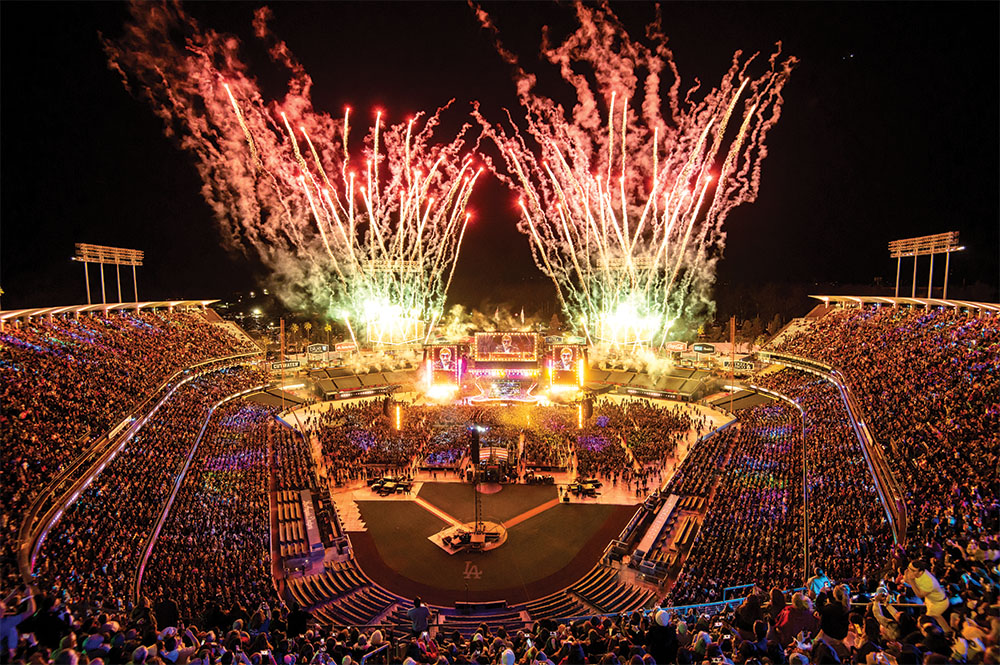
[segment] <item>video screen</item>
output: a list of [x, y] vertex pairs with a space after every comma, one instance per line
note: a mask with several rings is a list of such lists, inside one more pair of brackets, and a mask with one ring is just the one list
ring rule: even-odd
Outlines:
[[537, 360], [537, 335], [530, 333], [505, 332], [497, 333], [476, 333], [475, 337], [476, 347], [476, 358], [480, 361], [514, 361], [527, 362]]
[[580, 347], [574, 346], [555, 346], [553, 349], [553, 369], [556, 371], [569, 371], [576, 372], [577, 366], [578, 355]]
[[457, 348], [452, 346], [445, 346], [443, 347], [432, 347], [429, 351], [433, 371], [455, 372], [459, 358]]

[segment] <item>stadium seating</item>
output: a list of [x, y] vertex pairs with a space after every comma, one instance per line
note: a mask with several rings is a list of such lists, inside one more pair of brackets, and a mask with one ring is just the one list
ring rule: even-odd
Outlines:
[[[323, 497], [323, 481], [314, 467], [309, 442], [316, 435], [333, 481], [357, 471], [360, 450], [368, 463], [410, 468], [426, 443], [446, 462], [463, 450], [459, 428], [429, 444], [420, 426], [398, 436], [378, 414], [379, 405], [351, 408], [295, 431], [275, 422], [273, 408], [241, 400], [208, 411], [219, 400], [262, 379], [246, 368], [208, 374], [181, 387], [66, 511], [48, 535], [36, 563], [38, 589], [28, 599], [8, 577], [8, 611], [26, 613], [4, 661], [71, 662], [70, 650], [112, 662], [126, 662], [140, 643], [166, 655], [180, 642], [236, 661], [236, 646], [254, 656], [268, 649], [278, 662], [311, 662], [323, 648], [337, 664], [344, 655], [363, 656], [378, 639], [391, 641], [385, 662], [434, 661], [441, 654], [469, 662], [478, 651], [497, 663], [507, 647], [524, 663], [533, 663], [542, 648], [553, 662], [613, 662], [648, 653], [672, 663], [661, 649], [666, 633], [689, 636], [672, 647], [686, 661], [721, 658], [723, 648], [737, 664], [769, 652], [774, 662], [801, 655], [808, 663], [860, 658], [864, 649], [891, 655], [896, 662], [993, 662], [1000, 658], [995, 610], [999, 558], [997, 456], [1000, 445], [1000, 325], [992, 313], [878, 309], [826, 309], [788, 331], [778, 349], [827, 364], [839, 371], [861, 405], [861, 414], [900, 480], [911, 516], [909, 539], [896, 544], [842, 394], [826, 378], [790, 369], [759, 375], [756, 383], [788, 399], [738, 409], [736, 425], [702, 437], [663, 488], [648, 497], [608, 551], [634, 555], [628, 569], [607, 558], [567, 588], [529, 602], [468, 613], [454, 607], [434, 607], [433, 638], [407, 637], [409, 600], [373, 582], [349, 551], [322, 565], [320, 574], [280, 576], [284, 597], [275, 589], [267, 554], [267, 505], [276, 511], [274, 547], [283, 559], [302, 555], [305, 544], [301, 489]], [[44, 474], [61, 468], [85, 445], [71, 436], [106, 427], [159, 382], [149, 377], [129, 381], [129, 395], [110, 387], [123, 361], [137, 363], [122, 340], [140, 345], [159, 381], [186, 361], [244, 349], [237, 336], [215, 337], [199, 314], [144, 314], [109, 321], [45, 322], [3, 337], [4, 424], [21, 423], [3, 467], [29, 486], [3, 490], [5, 516], [29, 500]], [[700, 425], [674, 410], [639, 402], [628, 407], [599, 401], [592, 421], [563, 435], [533, 435], [531, 455], [545, 461], [575, 458], [579, 474], [603, 473], [644, 493], [683, 432]], [[81, 381], [107, 402], [97, 409], [69, 394], [77, 361], [108, 368], [108, 374]], [[698, 606], [673, 615], [634, 613], [664, 599], [652, 587], [635, 579], [670, 585], [666, 603]], [[825, 589], [818, 573], [804, 598], [782, 592], [803, 586], [805, 555], [840, 587]], [[805, 640], [781, 639], [790, 611], [802, 612]], [[322, 526], [325, 545], [345, 535], [332, 505]], [[803, 550], [803, 478], [809, 493], [807, 550]], [[171, 635], [163, 629], [180, 618], [198, 634]], [[135, 603], [135, 572], [151, 550], [145, 575]], [[32, 361], [49, 372], [17, 376]], [[746, 598], [706, 606], [734, 590]], [[143, 336], [164, 334], [163, 349]], [[717, 622], [701, 612], [722, 611]], [[541, 448], [560, 449], [551, 459]], [[753, 635], [758, 620], [766, 634]]]
[[[19, 328], [9, 327], [0, 334], [0, 427], [4, 432], [4, 444], [0, 453], [0, 474], [7, 480], [0, 485], [0, 509], [7, 516], [23, 515], [34, 498], [58, 472], [71, 464], [91, 443], [112, 428], [177, 371], [208, 359], [261, 351], [245, 335], [235, 336], [227, 327], [209, 322], [199, 311], [124, 311], [102, 316], [56, 316], [32, 320]], [[9, 583], [17, 578], [13, 547], [19, 522], [9, 518], [3, 527], [2, 579]]]

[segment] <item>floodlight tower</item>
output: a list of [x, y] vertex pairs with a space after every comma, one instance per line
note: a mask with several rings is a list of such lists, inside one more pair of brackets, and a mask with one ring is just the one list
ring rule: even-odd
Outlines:
[[919, 255], [930, 255], [930, 261], [927, 291], [927, 299], [932, 298], [933, 271], [934, 255], [944, 253], [946, 257], [945, 274], [942, 299], [947, 300], [948, 277], [950, 266], [950, 253], [957, 251], [963, 251], [965, 247], [959, 245], [959, 232], [954, 231], [938, 234], [892, 241], [888, 243], [891, 258], [897, 258], [897, 267], [894, 297], [899, 298], [899, 285], [901, 262], [902, 257], [912, 257], [914, 261], [911, 298], [916, 298], [917, 273], [917, 260]]
[[120, 267], [123, 265], [132, 267], [135, 302], [138, 307], [136, 268], [143, 265], [144, 251], [81, 243], [76, 243], [76, 253], [71, 260], [83, 262], [85, 267], [85, 284], [87, 292], [87, 305], [92, 304], [91, 300], [88, 263], [97, 263], [100, 267], [102, 298], [102, 304], [106, 304], [105, 284], [103, 268], [105, 264], [115, 265], [119, 303], [123, 302], [122, 298], [120, 276]]

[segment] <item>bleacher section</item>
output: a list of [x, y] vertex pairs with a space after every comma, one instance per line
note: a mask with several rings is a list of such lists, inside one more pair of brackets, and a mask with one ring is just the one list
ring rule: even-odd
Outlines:
[[335, 368], [319, 368], [310, 370], [308, 375], [316, 384], [324, 396], [328, 399], [350, 397], [354, 393], [383, 390], [400, 386], [412, 380], [411, 372], [403, 371], [375, 372], [364, 374], [355, 374], [351, 369], [343, 367]]
[[[657, 594], [653, 590], [634, 585], [620, 579], [617, 570], [599, 564], [577, 583], [566, 589], [524, 604], [509, 606], [503, 601], [492, 602], [488, 608], [479, 603], [471, 614], [463, 607], [429, 606], [441, 629], [449, 634], [456, 630], [468, 639], [484, 621], [494, 629], [501, 627], [515, 633], [534, 621], [547, 618], [588, 615], [594, 612], [613, 613], [647, 607], [655, 600]], [[358, 566], [354, 559], [339, 563], [327, 563], [321, 574], [287, 578], [286, 583], [291, 599], [311, 612], [320, 624], [366, 626], [377, 624], [408, 626], [407, 610], [412, 606], [411, 602], [375, 584]]]
[[283, 560], [306, 557], [309, 549], [299, 492], [290, 490], [277, 491], [278, 520], [279, 530], [279, 550]]
[[586, 576], [571, 587], [571, 591], [602, 613], [615, 613], [623, 611], [644, 608], [653, 601], [655, 595], [653, 591], [626, 583], [620, 580], [617, 570], [603, 565], [598, 565]]
[[296, 397], [289, 391], [282, 391], [278, 389], [268, 389], [268, 390], [251, 394], [247, 399], [260, 404], [279, 408], [283, 407], [287, 409], [303, 404], [303, 400]]
[[[239, 344], [259, 346], [240, 326], [235, 323], [228, 321], [212, 322], [216, 325], [225, 330], [235, 338]], [[213, 321], [211, 317], [207, 312], [215, 313], [209, 309], [206, 313], [206, 317], [209, 321]]]
[[288, 588], [293, 598], [303, 607], [309, 609], [318, 621], [325, 624], [365, 626], [375, 623], [390, 613], [403, 599], [375, 585], [357, 566], [353, 561], [328, 565], [322, 574], [288, 579]]
[[[683, 554], [691, 545], [697, 532], [698, 514], [706, 507], [707, 499], [701, 496], [684, 496], [670, 495], [656, 514], [656, 518], [650, 523], [642, 539], [629, 558], [629, 567], [638, 571], [646, 581], [659, 585], [665, 581], [668, 575], [675, 571]], [[673, 534], [676, 534], [668, 550], [667, 544]]]
[[629, 522], [623, 529], [616, 540], [611, 541], [606, 548], [604, 555], [604, 561], [622, 561], [623, 557], [634, 549], [635, 541], [645, 530], [660, 508], [663, 495], [657, 492], [648, 497], [638, 509]]
[[795, 318], [790, 321], [771, 339], [763, 347], [767, 349], [774, 349], [778, 348], [787, 341], [796, 337], [801, 334], [805, 333], [813, 322], [821, 318], [827, 313], [835, 308], [835, 305], [825, 304], [819, 304], [810, 311], [805, 317]]
[[675, 549], [682, 550], [687, 549], [693, 541], [699, 527], [699, 522], [697, 517], [693, 516], [687, 516], [683, 521], [678, 536], [675, 540], [673, 546]]
[[526, 622], [520, 611], [508, 609], [504, 609], [488, 613], [477, 612], [470, 616], [462, 615], [446, 610], [441, 612], [442, 621], [440, 628], [448, 634], [457, 630], [467, 639], [474, 634], [481, 624], [485, 622], [494, 630], [503, 626], [507, 632], [512, 634], [524, 628]]
[[587, 613], [586, 607], [581, 602], [564, 591], [560, 591], [528, 603], [524, 606], [526, 611], [533, 621], [548, 618], [576, 616], [580, 616]]
[[774, 399], [764, 394], [749, 390], [739, 390], [732, 395], [724, 394], [713, 398], [708, 401], [709, 405], [716, 408], [735, 411], [767, 403]]

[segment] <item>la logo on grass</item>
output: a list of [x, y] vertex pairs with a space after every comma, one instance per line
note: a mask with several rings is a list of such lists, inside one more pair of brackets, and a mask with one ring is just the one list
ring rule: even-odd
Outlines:
[[466, 580], [473, 579], [481, 579], [482, 575], [480, 568], [471, 561], [467, 560], [466, 565], [464, 572], [464, 577]]

